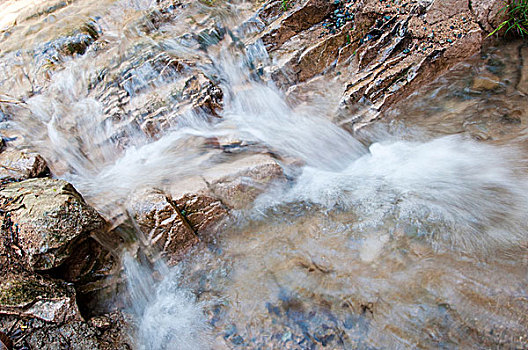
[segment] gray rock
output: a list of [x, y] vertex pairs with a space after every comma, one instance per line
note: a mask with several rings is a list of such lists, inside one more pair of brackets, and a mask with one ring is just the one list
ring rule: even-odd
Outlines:
[[8, 149], [0, 154], [0, 181], [11, 180], [22, 180], [40, 176], [44, 174], [48, 169], [45, 160], [40, 155], [31, 152], [12, 149]]
[[7, 184], [0, 192], [0, 202], [6, 214], [2, 220], [3, 228], [16, 237], [14, 241], [32, 270], [46, 270], [57, 267], [70, 257], [79, 244], [86, 240], [92, 232], [100, 230], [104, 227], [105, 221], [93, 208], [87, 205], [79, 193], [67, 182], [60, 180], [42, 178]]
[[47, 322], [58, 323], [62, 323], [73, 320], [80, 320], [81, 316], [75, 301], [75, 292], [72, 286], [64, 282], [25, 273], [4, 275], [0, 285], [0, 314], [15, 315], [21, 317], [27, 317], [36, 318]]

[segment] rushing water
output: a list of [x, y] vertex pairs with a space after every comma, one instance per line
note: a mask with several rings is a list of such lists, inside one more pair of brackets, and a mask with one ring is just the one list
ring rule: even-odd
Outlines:
[[[122, 211], [131, 193], [146, 187], [168, 189], [231, 160], [229, 155], [207, 146], [209, 139], [232, 140], [253, 146], [253, 152], [271, 152], [279, 159], [295, 160], [281, 163], [288, 178], [259, 197], [252, 208], [236, 212], [217, 232], [206, 238], [177, 266], [171, 269], [160, 262], [148, 269], [127, 254], [123, 260], [128, 283], [130, 311], [136, 318], [135, 343], [139, 349], [260, 348], [429, 348], [525, 346], [528, 329], [527, 228], [528, 196], [522, 127], [501, 126], [500, 142], [475, 141], [475, 132], [497, 127], [468, 114], [481, 114], [482, 104], [491, 110], [495, 100], [507, 98], [513, 104], [524, 97], [514, 88], [515, 60], [508, 53], [489, 50], [493, 60], [502, 62], [502, 86], [493, 92], [480, 93], [466, 89], [463, 77], [472, 69], [494, 68], [487, 57], [474, 59], [470, 66], [461, 66], [409, 100], [405, 111], [393, 110], [390, 123], [365, 129], [356, 138], [331, 122], [337, 91], [328, 91], [325, 104], [291, 104], [258, 68], [274, 64], [259, 42], [239, 46], [237, 36], [250, 38], [256, 27], [235, 25], [243, 22], [252, 5], [244, 2], [216, 10], [213, 17], [233, 32], [206, 50], [186, 40], [187, 27], [179, 22], [210, 10], [199, 3], [173, 11], [171, 21], [142, 29], [141, 15], [156, 5], [152, 2], [106, 2], [98, 5], [87, 1], [85, 11], [102, 29], [101, 41], [107, 46], [89, 48], [85, 54], [56, 63], [62, 67], [43, 76], [36, 70], [29, 94], [24, 81], [0, 75], [5, 86], [13, 87], [9, 94], [25, 101], [13, 107], [25, 135], [24, 140], [46, 157], [54, 174], [73, 183], [89, 202], [111, 220]], [[152, 138], [132, 121], [144, 104], [158, 104], [170, 111], [178, 109], [184, 98], [170, 93], [190, 71], [168, 64], [161, 71], [152, 63], [140, 61], [145, 49], [184, 59], [193, 57], [200, 69], [220, 83], [224, 103], [220, 119], [194, 110], [184, 110], [169, 128]], [[106, 79], [98, 80], [105, 69], [114, 74], [133, 72], [121, 86], [137, 109], [113, 119], [102, 101], [114, 92]], [[13, 66], [41, 65], [42, 56], [15, 58], [8, 53], [3, 58]], [[519, 108], [524, 122], [526, 108]]]

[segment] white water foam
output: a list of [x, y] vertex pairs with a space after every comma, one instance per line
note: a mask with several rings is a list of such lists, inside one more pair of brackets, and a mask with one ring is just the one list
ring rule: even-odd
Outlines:
[[455, 135], [421, 142], [403, 141], [375, 142], [369, 148], [369, 153], [350, 163], [341, 171], [330, 171], [307, 165], [293, 187], [279, 197], [275, 194], [261, 197], [258, 204], [261, 208], [280, 204], [272, 198], [281, 198], [280, 203], [304, 201], [318, 204], [329, 209], [337, 207], [353, 211], [358, 217], [357, 230], [382, 226], [390, 219], [394, 225], [407, 222], [430, 238], [448, 243], [452, 246], [465, 251], [491, 251], [496, 248], [516, 246], [525, 240], [524, 216], [528, 207], [527, 184], [526, 177], [519, 175], [521, 161], [518, 156], [521, 151], [514, 147], [506, 148], [487, 145]]
[[131, 309], [138, 319], [137, 330], [135, 336], [137, 349], [146, 350], [154, 349], [159, 350], [177, 349], [182, 350], [195, 350], [210, 349], [212, 345], [209, 326], [203, 312], [203, 305], [195, 300], [195, 296], [191, 292], [181, 288], [178, 284], [179, 279], [177, 270], [169, 268], [160, 262], [155, 269], [162, 277], [161, 281], [156, 281], [153, 277], [153, 271], [138, 262], [127, 253], [123, 259], [130, 299]]

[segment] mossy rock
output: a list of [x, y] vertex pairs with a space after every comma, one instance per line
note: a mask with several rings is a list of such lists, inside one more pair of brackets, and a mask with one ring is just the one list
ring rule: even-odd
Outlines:
[[33, 303], [36, 299], [43, 299], [64, 297], [67, 293], [60, 285], [47, 281], [32, 277], [25, 277], [18, 276], [12, 279], [9, 279], [0, 285], [0, 305], [10, 307], [22, 307]]

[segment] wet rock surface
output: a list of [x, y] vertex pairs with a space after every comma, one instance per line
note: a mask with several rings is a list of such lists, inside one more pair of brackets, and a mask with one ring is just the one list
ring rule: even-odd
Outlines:
[[204, 174], [204, 179], [212, 193], [217, 197], [230, 209], [244, 209], [249, 208], [258, 195], [266, 191], [273, 183], [284, 179], [284, 173], [282, 168], [275, 159], [267, 155], [251, 155], [234, 161], [223, 167], [214, 168], [210, 171]]
[[146, 246], [156, 246], [172, 264], [181, 258], [190, 248], [198, 243], [200, 239], [207, 237], [209, 233], [226, 219], [231, 211], [249, 208], [258, 195], [262, 193], [276, 182], [284, 179], [283, 169], [279, 165], [272, 157], [265, 155], [245, 155], [232, 162], [212, 168], [201, 177], [191, 179], [185, 182], [175, 185], [173, 189], [166, 192], [158, 190], [143, 190], [133, 195], [129, 204], [129, 212], [145, 236]]
[[99, 326], [85, 323], [78, 306], [78, 289], [81, 294], [104, 288], [105, 270], [110, 274], [115, 262], [112, 255], [90, 236], [102, 230], [106, 224], [103, 218], [92, 208], [85, 203], [83, 199], [71, 185], [64, 181], [45, 178], [40, 178], [5, 184], [0, 190], [2, 226], [0, 240], [0, 265], [1, 269], [0, 296], [0, 326], [13, 346], [8, 349], [25, 349], [29, 348], [50, 349], [76, 348], [83, 349], [101, 349], [126, 348], [126, 333], [120, 333], [121, 321], [112, 321], [103, 329]]
[[44, 159], [38, 154], [28, 151], [21, 151], [13, 149], [8, 149], [0, 153], [0, 181], [21, 180], [42, 176], [48, 172], [47, 165]]
[[32, 179], [21, 182], [8, 184], [0, 192], [4, 213], [4, 220], [3, 225], [12, 236], [20, 251], [21, 255], [33, 270], [48, 270], [59, 266], [72, 254], [78, 244], [86, 240], [92, 232], [103, 229], [105, 223], [102, 217], [92, 208], [88, 206], [74, 188], [63, 180], [41, 179]]
[[[406, 97], [420, 85], [431, 80], [461, 60], [469, 57], [480, 50], [486, 34], [502, 18], [499, 10], [502, 6], [501, 1], [491, 1], [474, 4], [464, 0], [456, 1], [336, 1], [332, 8], [319, 23], [301, 22], [313, 24], [308, 28], [304, 28], [288, 41], [277, 35], [273, 44], [267, 44], [271, 55], [280, 62], [273, 75], [278, 84], [286, 88], [324, 73], [338, 73], [340, 81], [346, 85], [339, 122], [347, 128], [356, 129], [378, 117], [396, 101]], [[298, 5], [288, 13], [308, 11]], [[269, 41], [272, 36], [265, 34], [264, 38]], [[279, 24], [284, 19], [280, 18], [274, 21]]]
[[147, 246], [155, 246], [161, 251], [168, 255], [180, 257], [199, 241], [197, 234], [187, 218], [187, 212], [183, 209], [179, 209], [176, 203], [169, 197], [163, 193], [149, 192], [144, 192], [137, 195], [130, 208], [133, 218], [137, 223], [145, 235]]
[[[217, 43], [230, 40], [230, 46], [243, 46], [239, 34], [249, 46], [261, 39], [274, 67], [253, 67], [255, 75], [266, 78], [267, 72], [283, 91], [316, 83], [322, 74], [335, 78], [342, 87], [341, 108], [335, 120], [349, 130], [355, 130], [380, 117], [392, 118], [404, 99], [460, 61], [479, 51], [487, 34], [501, 21], [501, 1], [431, 0], [378, 1], [374, 0], [341, 1], [306, 0], [298, 1], [271, 1], [247, 6], [261, 6], [247, 22], [232, 31], [221, 26], [207, 11], [223, 13], [211, 3], [199, 3], [197, 14], [182, 19], [179, 14], [191, 5], [185, 1], [161, 1], [148, 10], [133, 12], [127, 27], [116, 30], [94, 16], [57, 33], [41, 33], [29, 26], [43, 16], [52, 23], [56, 12], [69, 13], [69, 3], [58, 3], [25, 19], [31, 40], [46, 38], [46, 44], [23, 53], [11, 51], [21, 30], [15, 26], [1, 33], [0, 48], [7, 49], [10, 64], [0, 70], [0, 83], [6, 82], [9, 101], [0, 111], [1, 115], [20, 113], [25, 99], [53, 86], [51, 77], [73, 60], [93, 60], [98, 69], [78, 77], [84, 81], [88, 94], [77, 98], [87, 103], [86, 110], [96, 106], [102, 117], [101, 130], [112, 130], [102, 138], [82, 143], [79, 153], [90, 154], [94, 146], [125, 149], [137, 135], [155, 141], [179, 126], [186, 126], [188, 116], [213, 124], [222, 118], [224, 104], [231, 102], [221, 89], [223, 82], [214, 69], [205, 70]], [[109, 314], [86, 313], [92, 300], [114, 294], [115, 281], [106, 277], [119, 274], [118, 260], [92, 236], [104, 231], [105, 221], [72, 186], [61, 180], [27, 179], [47, 175], [45, 159], [34, 153], [9, 148], [0, 153], [0, 181], [11, 182], [0, 189], [2, 228], [0, 259], [3, 280], [0, 284], [0, 329], [10, 339], [1, 342], [19, 349], [31, 348], [52, 349], [133, 349], [128, 334], [129, 319], [120, 312]], [[145, 245], [160, 251], [170, 264], [176, 264], [231, 213], [250, 208], [257, 197], [275, 183], [287, 180], [280, 162], [267, 146], [210, 138], [203, 144], [228, 160], [221, 166], [213, 166], [183, 186], [176, 182], [164, 190], [150, 189], [134, 194], [128, 206], [131, 217], [144, 236]], [[350, 344], [362, 348], [370, 347], [363, 341], [377, 329], [370, 327], [378, 306], [368, 298], [342, 304], [345, 311], [334, 312], [324, 304], [313, 308], [302, 301], [312, 296], [305, 288], [303, 298], [283, 291], [278, 299], [266, 303], [266, 322], [259, 325], [268, 332], [257, 337], [233, 324], [219, 324], [224, 342], [231, 348], [335, 348]], [[467, 114], [460, 127], [477, 140], [496, 140], [526, 124], [524, 110], [493, 95], [510, 88], [514, 80], [520, 93], [528, 94], [527, 51], [525, 46], [519, 47], [522, 69], [517, 80], [505, 77], [500, 65], [490, 61], [484, 69], [476, 71], [455, 94], [457, 108]], [[496, 327], [457, 313], [440, 302], [435, 319], [422, 326], [443, 330], [447, 340], [415, 341], [419, 346], [448, 344], [447, 327], [461, 317], [468, 326], [455, 332], [456, 341], [465, 338], [492, 345], [501, 344], [523, 345], [522, 339], [517, 343], [502, 340]], [[294, 265], [315, 274], [332, 274], [332, 270], [312, 261], [296, 261]], [[174, 20], [187, 23], [187, 32], [174, 38], [157, 38], [171, 32]], [[40, 50], [34, 72], [25, 72], [20, 62]], [[198, 291], [205, 296], [213, 289], [205, 279], [209, 271], [202, 271]], [[216, 327], [224, 306], [210, 308], [211, 326]], [[426, 110], [434, 119], [447, 120], [452, 112], [447, 106], [441, 114]], [[123, 43], [124, 51], [112, 48], [118, 35], [134, 43]], [[66, 133], [76, 134], [77, 123], [58, 125]], [[492, 96], [481, 106], [469, 100], [476, 95]], [[63, 113], [86, 114], [81, 110], [63, 109]], [[522, 321], [511, 333], [523, 333]], [[55, 164], [53, 168], [60, 175], [62, 167]], [[9, 79], [12, 67], [16, 85]]]
[[393, 122], [402, 121], [430, 131], [434, 136], [441, 130], [452, 132], [462, 130], [470, 137], [476, 140], [485, 140], [496, 143], [514, 142], [524, 149], [523, 138], [517, 138], [527, 124], [526, 101], [522, 87], [525, 82], [525, 67], [522, 54], [525, 50], [525, 44], [521, 41], [515, 41], [502, 46], [500, 50], [489, 48], [454, 68], [443, 76], [418, 90], [404, 102], [397, 102], [391, 110], [384, 114], [384, 118]]

